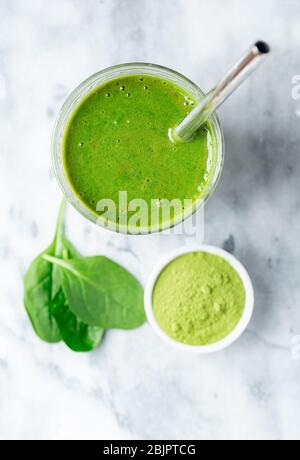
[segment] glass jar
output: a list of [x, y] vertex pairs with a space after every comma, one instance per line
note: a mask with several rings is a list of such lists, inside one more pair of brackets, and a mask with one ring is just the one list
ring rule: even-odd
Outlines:
[[[110, 230], [117, 231], [123, 233], [131, 233], [127, 226], [115, 228], [109, 225], [83, 203], [75, 194], [67, 178], [63, 163], [63, 154], [62, 147], [64, 132], [70, 118], [76, 108], [81, 102], [83, 98], [95, 88], [100, 86], [112, 80], [131, 75], [146, 75], [155, 76], [172, 82], [181, 88], [198, 102], [206, 95], [197, 85], [182, 75], [170, 69], [158, 65], [143, 63], [131, 63], [114, 66], [101, 71], [93, 75], [78, 86], [68, 97], [60, 111], [55, 124], [52, 140], [52, 158], [56, 177], [65, 197], [74, 207], [79, 212], [85, 217], [91, 221]], [[201, 197], [184, 217], [156, 228], [151, 228], [146, 232], [139, 233], [153, 233], [166, 230], [178, 224], [187, 219], [204, 205], [213, 193], [216, 187], [221, 174], [224, 160], [224, 143], [223, 132], [217, 115], [213, 114], [209, 120], [211, 126], [213, 138], [215, 143], [214, 148], [214, 157], [209, 179]]]

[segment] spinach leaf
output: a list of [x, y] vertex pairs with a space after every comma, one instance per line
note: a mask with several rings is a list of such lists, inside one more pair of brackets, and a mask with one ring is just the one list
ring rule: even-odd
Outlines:
[[32, 323], [34, 329], [38, 336], [43, 340], [50, 343], [55, 343], [61, 341], [61, 336], [56, 321], [51, 312], [52, 282], [53, 269], [50, 264], [45, 261], [43, 257], [46, 254], [51, 255], [55, 253], [54, 245], [52, 244], [50, 247], [35, 259], [25, 276], [24, 282], [25, 286], [24, 302], [26, 310]]
[[55, 343], [61, 341], [61, 335], [56, 320], [52, 313], [51, 308], [52, 299], [59, 288], [58, 275], [58, 269], [44, 260], [44, 255], [58, 256], [60, 251], [61, 241], [60, 241], [62, 232], [61, 230], [64, 211], [64, 202], [60, 210], [54, 240], [48, 248], [34, 260], [24, 277], [24, 304], [35, 331], [40, 338], [45, 341], [51, 343]]
[[[70, 309], [66, 300], [61, 283], [61, 273], [59, 267], [57, 266], [54, 268], [58, 269], [57, 278], [59, 282], [59, 287], [52, 301], [51, 308], [52, 313], [55, 318], [63, 340], [70, 349], [76, 352], [87, 352], [93, 350], [101, 341], [105, 331], [101, 328], [88, 326], [81, 321]], [[60, 239], [60, 253], [64, 260], [75, 257], [81, 257], [74, 247], [67, 239], [63, 232]]]
[[89, 257], [85, 258], [80, 256], [69, 260], [64, 260], [45, 254], [44, 259], [49, 262], [60, 267], [61, 270], [63, 290], [70, 310], [85, 323], [91, 326], [98, 326], [106, 329], [111, 328], [128, 329], [132, 329], [142, 325], [145, 321], [145, 314], [143, 304], [143, 290], [141, 286], [134, 277], [119, 265], [103, 256]]
[[63, 340], [70, 349], [76, 352], [87, 352], [93, 350], [101, 341], [105, 331], [101, 328], [88, 326], [78, 319], [70, 310], [65, 298], [62, 288], [58, 292], [52, 302], [52, 311], [57, 323]]
[[62, 257], [66, 259], [79, 256], [79, 254], [74, 247], [65, 236], [63, 228], [63, 221], [65, 205], [65, 200], [61, 205], [54, 239], [51, 245], [42, 254], [37, 257], [31, 265], [24, 278], [24, 304], [34, 329], [39, 337], [43, 340], [50, 343], [55, 343], [63, 340], [73, 351], [89, 351], [96, 347], [101, 341], [104, 331], [99, 328], [89, 327], [80, 321], [70, 310], [66, 301], [61, 284], [61, 275], [59, 267], [48, 262], [44, 259], [43, 255], [49, 255], [57, 257]]

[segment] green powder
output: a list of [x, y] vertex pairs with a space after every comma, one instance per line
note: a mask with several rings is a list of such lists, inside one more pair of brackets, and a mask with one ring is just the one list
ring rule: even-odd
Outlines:
[[170, 337], [179, 342], [191, 345], [206, 345], [216, 343], [230, 334], [238, 324], [243, 314], [245, 305], [245, 289], [240, 277], [233, 267], [223, 258], [206, 252], [194, 252], [179, 257], [170, 263], [160, 274], [153, 291], [153, 313], [161, 329]]

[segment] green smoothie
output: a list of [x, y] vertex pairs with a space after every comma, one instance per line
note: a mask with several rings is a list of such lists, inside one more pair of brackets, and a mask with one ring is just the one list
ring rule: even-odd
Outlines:
[[220, 341], [232, 332], [240, 321], [244, 311], [246, 295], [243, 283], [239, 275], [235, 270], [224, 258], [205, 252], [194, 252], [179, 257], [170, 263], [161, 273], [154, 288], [152, 301], [154, 317], [162, 330], [170, 337], [179, 342], [190, 345], [208, 345]]
[[[187, 207], [194, 206], [201, 197], [212, 176], [215, 156], [215, 141], [210, 123], [206, 123], [190, 143], [174, 144], [168, 137], [168, 130], [177, 125], [193, 108], [197, 102], [180, 87], [169, 81], [157, 77], [142, 75], [132, 75], [113, 80], [95, 88], [79, 103], [68, 121], [63, 138], [63, 163], [66, 175], [74, 194], [82, 204], [96, 215], [101, 215], [102, 211], [97, 210], [97, 204], [100, 200], [107, 199], [113, 200], [117, 207], [116, 225], [120, 222], [119, 191], [127, 191], [128, 202], [135, 199], [142, 199], [148, 204], [149, 214], [154, 202], [158, 208], [165, 198], [170, 201], [178, 198], [183, 203], [180, 212], [188, 211]], [[177, 218], [178, 210], [174, 210], [169, 222], [170, 226]], [[159, 225], [164, 225], [163, 216], [158, 214]], [[148, 222], [149, 229], [155, 223]], [[189, 204], [184, 204], [184, 200], [190, 200]], [[128, 212], [128, 220], [133, 212]], [[143, 225], [137, 221], [136, 226]]]

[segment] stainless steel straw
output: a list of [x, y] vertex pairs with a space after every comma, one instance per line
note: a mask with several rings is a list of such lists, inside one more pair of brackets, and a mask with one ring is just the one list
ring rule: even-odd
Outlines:
[[174, 127], [172, 134], [171, 134], [174, 141], [188, 142], [199, 128], [218, 107], [242, 84], [264, 59], [270, 51], [270, 47], [266, 42], [258, 41], [246, 53], [231, 69], [215, 88], [210, 91], [205, 97], [175, 129]]

